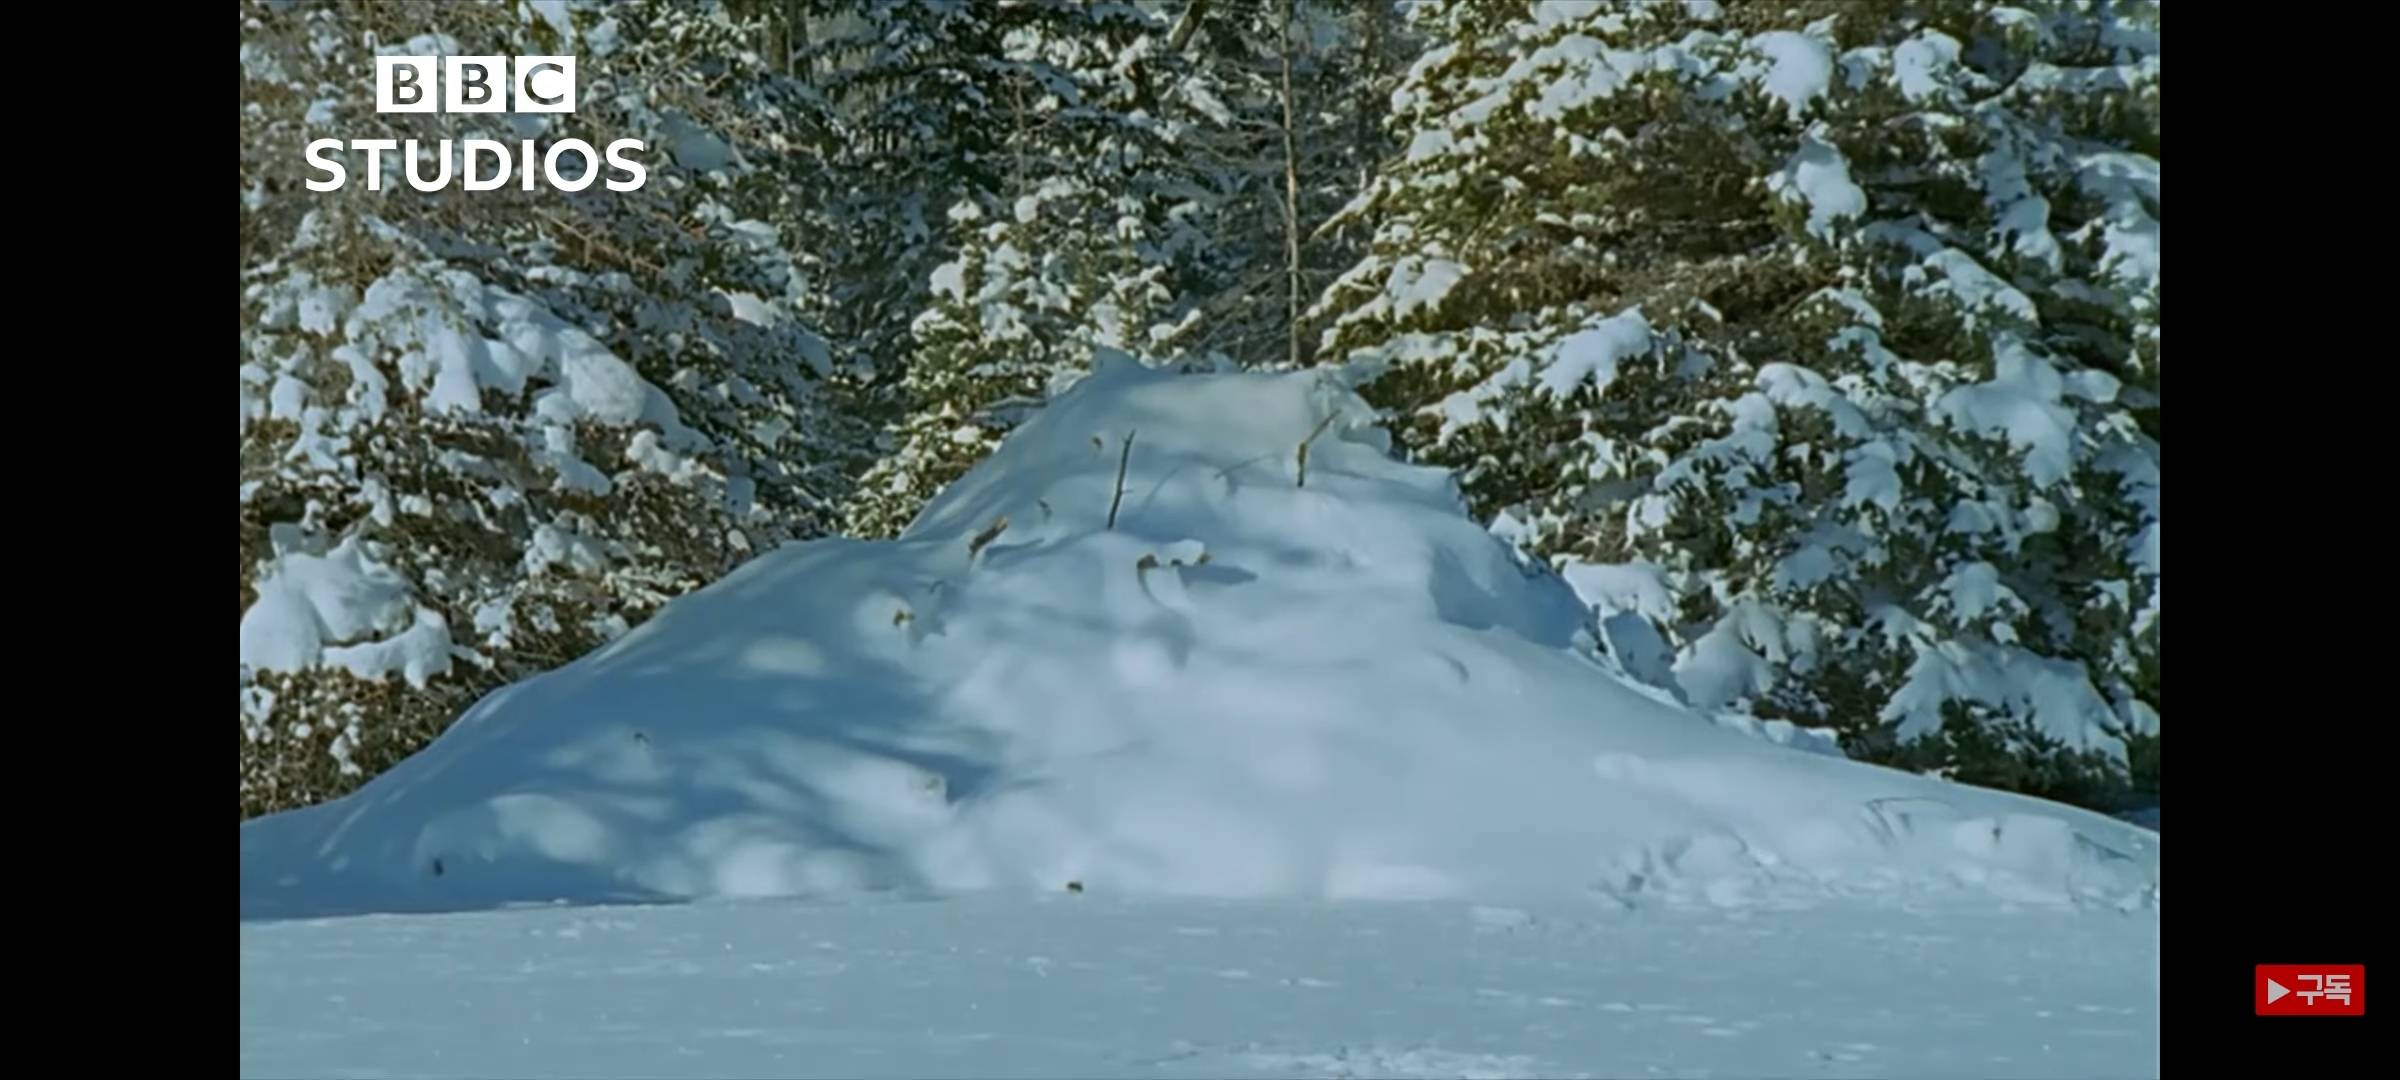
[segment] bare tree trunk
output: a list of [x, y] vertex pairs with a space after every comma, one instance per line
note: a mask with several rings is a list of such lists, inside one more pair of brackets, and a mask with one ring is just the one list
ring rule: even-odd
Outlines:
[[746, 17], [755, 15], [760, 21], [759, 55], [769, 70], [778, 74], [790, 75], [790, 58], [793, 47], [792, 5], [786, 0], [762, 0], [756, 4], [731, 7], [735, 15]]
[[1361, 89], [1361, 99], [1356, 111], [1356, 152], [1360, 161], [1360, 182], [1362, 189], [1371, 178], [1376, 156], [1368, 151], [1376, 145], [1376, 118], [1384, 106], [1376, 100], [1382, 89], [1382, 59], [1385, 46], [1382, 37], [1389, 8], [1388, 0], [1369, 0], [1364, 9], [1363, 44], [1361, 70], [1357, 83]]
[[1279, 29], [1279, 50], [1281, 58], [1282, 136], [1285, 161], [1285, 193], [1283, 210], [1286, 238], [1287, 309], [1287, 360], [1296, 369], [1301, 363], [1301, 309], [1302, 273], [1298, 214], [1299, 184], [1293, 72], [1294, 56], [1291, 28], [1296, 16], [1297, 0], [1283, 0]]
[[782, 66], [786, 74], [798, 77], [813, 85], [814, 78], [813, 63], [803, 64], [800, 60], [800, 54], [810, 46], [805, 0], [784, 0], [785, 26], [785, 49]]

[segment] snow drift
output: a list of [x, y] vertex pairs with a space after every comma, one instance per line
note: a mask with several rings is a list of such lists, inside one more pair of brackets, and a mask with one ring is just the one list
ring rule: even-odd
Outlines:
[[786, 547], [671, 605], [626, 637], [566, 667], [491, 694], [429, 748], [345, 799], [241, 826], [244, 916], [469, 908], [518, 901], [694, 898], [852, 891], [1055, 890], [1074, 880], [1093, 892], [1390, 898], [1601, 895], [1632, 903], [1655, 895], [1737, 905], [1872, 891], [1937, 889], [2061, 903], [2155, 904], [2158, 835], [2093, 813], [1803, 752], [1726, 729], [1636, 686], [1588, 648], [1588, 612], [1570, 588], [1468, 519], [1446, 474], [1395, 462], [1364, 401], [1317, 374], [1173, 375], [1126, 362], [1108, 365], [1055, 402], [891, 542], [819, 541]]

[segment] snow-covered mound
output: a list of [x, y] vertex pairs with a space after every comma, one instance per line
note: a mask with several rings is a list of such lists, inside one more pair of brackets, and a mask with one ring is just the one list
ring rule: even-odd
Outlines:
[[1594, 656], [1575, 592], [1466, 518], [1446, 474], [1393, 461], [1364, 401], [1318, 375], [1172, 375], [1120, 362], [1066, 393], [936, 501], [899, 541], [811, 541], [764, 556], [575, 664], [492, 694], [428, 749], [341, 801], [243, 824], [241, 890], [244, 914], [462, 909], [512, 901], [677, 898], [860, 890], [1058, 889], [1073, 880], [1092, 892], [1331, 897], [1677, 896], [1730, 904], [1899, 888], [1990, 889], [2010, 899], [2148, 905], [2158, 897], [2158, 835], [2097, 814], [1808, 753], [1724, 728], [1644, 690]]

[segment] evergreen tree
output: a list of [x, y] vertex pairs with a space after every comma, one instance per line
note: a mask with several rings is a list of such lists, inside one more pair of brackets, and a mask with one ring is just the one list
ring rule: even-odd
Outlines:
[[[481, 693], [572, 659], [635, 626], [659, 606], [783, 540], [823, 533], [872, 433], [854, 420], [848, 375], [802, 316], [821, 277], [809, 258], [813, 192], [826, 186], [810, 153], [825, 124], [808, 89], [768, 68], [748, 46], [758, 31], [721, 6], [636, 0], [604, 5], [243, 5], [242, 318], [242, 811], [245, 816], [333, 798], [429, 741]], [[423, 174], [447, 167], [439, 139], [647, 141], [641, 190], [414, 189], [387, 156], [382, 191], [369, 191], [355, 155], [342, 190], [309, 192], [303, 145], [333, 135], [418, 140]], [[373, 110], [374, 55], [577, 53], [580, 102], [572, 115], [380, 114]]]
[[1160, 117], [1152, 73], [1165, 22], [1127, 5], [1033, 2], [976, 9], [992, 19], [981, 31], [998, 52], [968, 62], [985, 79], [980, 96], [997, 107], [980, 117], [976, 178], [992, 187], [965, 186], [944, 216], [942, 235], [953, 255], [925, 275], [923, 307], [911, 321], [895, 449], [862, 480], [847, 519], [850, 531], [871, 537], [898, 533], [924, 502], [987, 453], [1022, 414], [1089, 367], [1100, 348], [1145, 353], [1174, 334], [1173, 284], [1206, 249], [1194, 221], [1178, 209], [1190, 200], [1173, 166], [1178, 130]]
[[[901, 530], [918, 507], [987, 452], [1026, 411], [1087, 367], [1098, 349], [1240, 366], [1283, 362], [1299, 298], [1313, 296], [1356, 251], [1361, 232], [1306, 235], [1354, 195], [1385, 149], [1379, 81], [1407, 40], [1388, 6], [1303, 4], [1287, 0], [1208, 0], [1166, 5], [1153, 14], [1127, 5], [1028, 3], [973, 8], [987, 23], [944, 22], [943, 48], [998, 48], [997, 57], [962, 54], [952, 67], [983, 80], [972, 97], [989, 105], [982, 117], [942, 116], [884, 103], [871, 116], [911, 116], [921, 137], [908, 168], [941, 155], [943, 124], [970, 124], [978, 142], [964, 182], [929, 188], [953, 198], [946, 231], [925, 230], [912, 258], [951, 252], [921, 279], [921, 312], [910, 324], [895, 450], [862, 483], [848, 522], [866, 536]], [[878, 5], [877, 40], [915, 40], [896, 19], [920, 8]], [[853, 85], [881, 61], [867, 60], [843, 78]], [[920, 279], [881, 285], [898, 297]]]
[[963, 199], [985, 204], [998, 197], [1002, 182], [1004, 129], [995, 118], [1023, 97], [1016, 72], [999, 57], [1007, 20], [1022, 16], [1021, 6], [936, 0], [804, 0], [807, 38], [799, 49], [797, 65], [822, 95], [835, 121], [815, 147], [841, 181], [820, 191], [826, 227], [821, 239], [830, 273], [819, 316], [828, 333], [883, 379], [896, 379], [906, 371], [910, 324], [930, 301], [930, 275], [957, 252], [945, 214]]
[[1456, 468], [1474, 505], [1505, 534], [1554, 561], [1597, 607], [1618, 658], [1701, 707], [1836, 727], [1856, 753], [2103, 805], [2126, 795], [2133, 762], [2154, 791], [2158, 713], [2158, 7], [2139, 3], [1873, 2], [1502, 4], [1433, 0], [1413, 10], [1432, 43], [1392, 98], [1405, 154], [1348, 212], [1375, 227], [1372, 249], [1325, 294], [1323, 358], [1347, 362], [1415, 455]]
[[1192, 119], [1183, 150], [1202, 192], [1196, 213], [1210, 223], [1211, 275], [1195, 289], [1203, 314], [1180, 344], [1195, 352], [1220, 354], [1246, 368], [1283, 364], [1296, 331], [1294, 306], [1304, 307], [1360, 255], [1365, 231], [1321, 228], [1357, 195], [1392, 149], [1384, 118], [1389, 92], [1411, 41], [1394, 5], [1384, 2], [1328, 3], [1323, 0], [1211, 0], [1184, 8], [1177, 30], [1189, 36], [1181, 53], [1187, 66], [1175, 100]]

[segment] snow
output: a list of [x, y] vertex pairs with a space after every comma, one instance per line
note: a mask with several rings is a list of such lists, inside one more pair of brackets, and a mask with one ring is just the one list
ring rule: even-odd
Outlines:
[[2160, 927], [2156, 916], [1996, 910], [1824, 908], [1741, 915], [1708, 907], [1617, 910], [1534, 904], [1341, 904], [1136, 898], [1092, 890], [1082, 895], [976, 896], [931, 903], [763, 901], [644, 907], [530, 908], [464, 914], [241, 924], [239, 1073], [244, 1076], [905, 1077], [1207, 1077], [1324, 1078], [1766, 1076], [2067, 1078], [2154, 1075], [2160, 1070]]
[[1827, 728], [1801, 727], [1785, 720], [1760, 720], [1744, 714], [1719, 712], [1712, 717], [1717, 723], [1775, 743], [1812, 753], [1839, 758], [1843, 756], [1837, 731]]
[[2159, 161], [2138, 154], [2113, 152], [2089, 155], [2080, 162], [2078, 186], [2108, 203], [2109, 209], [2100, 223], [2105, 251], [2101, 264], [2114, 275], [2143, 289], [2157, 288], [2160, 274], [2160, 222], [2153, 212], [2160, 204]]
[[[636, 433], [628, 443], [624, 457], [628, 462], [646, 470], [678, 480], [686, 480], [703, 473], [699, 463], [665, 448], [661, 439], [655, 432], [646, 429]], [[772, 445], [781, 432], [759, 431], [755, 432], [765, 444]]]
[[1823, 41], [1805, 34], [1787, 31], [1773, 31], [1759, 34], [1750, 39], [1751, 46], [1768, 59], [1770, 65], [1761, 78], [1761, 88], [1771, 96], [1783, 102], [1794, 119], [1798, 119], [1811, 101], [1827, 92], [1834, 69], [1832, 52]]
[[1832, 552], [1824, 545], [1811, 544], [1805, 545], [1779, 561], [1773, 576], [1775, 584], [1780, 588], [1807, 589], [1830, 579], [1838, 568]]
[[2095, 369], [2084, 369], [2065, 373], [2062, 384], [2066, 393], [2094, 403], [2105, 404], [2115, 401], [2122, 387], [2122, 381], [2106, 371]]
[[550, 26], [558, 36], [562, 48], [574, 46], [576, 40], [576, 31], [569, 8], [569, 0], [526, 0], [531, 10]]
[[[395, 571], [371, 557], [357, 540], [350, 538], [321, 554], [303, 550], [283, 550], [257, 581], [255, 599], [240, 621], [240, 663], [257, 671], [296, 672], [322, 667], [342, 667], [363, 678], [377, 678], [398, 670], [416, 686], [447, 668], [449, 638], [437, 615], [414, 607], [407, 582]], [[386, 640], [362, 640], [380, 631], [394, 633]], [[280, 536], [278, 547], [299, 546]]]
[[1677, 619], [1677, 606], [1661, 567], [1646, 563], [1608, 564], [1572, 560], [1562, 568], [1561, 577], [1583, 603], [1590, 607], [1599, 619], [1596, 635], [1603, 650], [1639, 683], [1666, 691], [1670, 698], [1681, 702], [1684, 694], [1674, 672], [1674, 651], [1657, 627]]
[[1478, 128], [1487, 123], [1492, 115], [1509, 102], [1512, 90], [1504, 84], [1452, 113], [1452, 127]]
[[514, 630], [515, 618], [512, 604], [506, 600], [494, 599], [479, 604], [471, 615], [472, 622], [478, 632], [484, 635], [485, 642], [496, 647], [504, 642]]
[[453, 37], [447, 34], [429, 33], [415, 35], [404, 42], [379, 45], [376, 51], [382, 55], [438, 55], [444, 57], [463, 54], [462, 45]]
[[1412, 259], [1393, 265], [1386, 283], [1386, 293], [1392, 299], [1394, 317], [1404, 319], [1419, 308], [1429, 313], [1437, 311], [1448, 294], [1466, 275], [1467, 269], [1459, 263], [1443, 259]]
[[336, 284], [322, 284], [306, 291], [296, 303], [296, 325], [308, 332], [322, 337], [331, 334], [339, 327], [341, 320], [356, 302], [347, 287]]
[[1995, 374], [1989, 381], [1953, 389], [1938, 401], [1937, 409], [1950, 424], [2000, 436], [2025, 455], [2026, 474], [2037, 486], [2046, 487], [2066, 481], [2074, 463], [2075, 415], [2061, 402], [2068, 385], [2056, 368], [2012, 335], [2000, 338], [1995, 346]]
[[663, 115], [666, 148], [678, 165], [696, 172], [713, 172], [724, 169], [735, 162], [734, 149], [725, 140], [679, 112], [669, 111]]
[[[898, 889], [935, 895], [1057, 889], [1071, 879], [1108, 893], [1254, 898], [1783, 897], [1799, 902], [1888, 893], [2028, 897], [2059, 905], [2152, 903], [2158, 874], [2156, 841], [2101, 815], [1779, 747], [1660, 700], [1592, 653], [1589, 611], [1565, 581], [1524, 563], [1465, 513], [1445, 473], [1395, 462], [1366, 402], [1319, 374], [1180, 376], [1121, 363], [1094, 375], [1022, 426], [893, 542], [814, 541], [767, 553], [584, 659], [490, 695], [429, 747], [340, 801], [243, 824], [241, 904], [249, 914], [471, 909], [518, 900], [692, 899]], [[1955, 847], [1954, 828], [2013, 815], [2057, 819], [2073, 838], [2055, 864]], [[1724, 623], [1701, 655], [1722, 664], [1754, 642], [1776, 656], [1811, 644], [1764, 611]], [[1926, 808], [1903, 828], [1869, 820], [1869, 806], [1899, 798]], [[573, 562], [576, 542], [564, 529], [539, 533], [533, 550]], [[287, 569], [266, 592], [315, 598]], [[1294, 453], [1312, 432], [1305, 487], [1295, 483]], [[389, 586], [366, 594], [377, 615], [400, 604]], [[1116, 448], [1134, 437], [1120, 498]], [[342, 637], [366, 616], [339, 604]], [[1739, 855], [1679, 862], [1695, 846]]]
[[[567, 419], [590, 419], [613, 426], [628, 426], [651, 417], [653, 410], [671, 410], [660, 390], [641, 379], [629, 365], [586, 336], [575, 336], [565, 341], [557, 361], [564, 396], [573, 408], [557, 410]], [[544, 411], [542, 402], [536, 402], [537, 413]], [[543, 401], [558, 400], [555, 393]], [[673, 419], [670, 412], [661, 421]]]
[[1892, 55], [1893, 77], [1904, 97], [1912, 103], [1922, 102], [1938, 93], [1948, 82], [1948, 72], [1957, 64], [1961, 47], [1957, 40], [1935, 30], [1927, 30], [1894, 48]]
[[730, 314], [738, 321], [762, 327], [775, 327], [783, 325], [787, 321], [783, 312], [768, 301], [754, 293], [719, 289], [717, 293], [726, 300]]
[[1620, 361], [1647, 353], [1651, 345], [1652, 329], [1638, 309], [1632, 309], [1596, 321], [1560, 342], [1553, 361], [1543, 370], [1540, 381], [1543, 389], [1553, 396], [1565, 396], [1588, 380], [1603, 394], [1615, 378]]
[[931, 276], [930, 286], [935, 294], [949, 297], [954, 302], [965, 304], [967, 297], [964, 261], [952, 260], [939, 265]]
[[552, 382], [532, 403], [538, 418], [565, 427], [585, 420], [612, 427], [655, 424], [671, 443], [690, 446], [699, 437], [684, 425], [669, 397], [588, 333], [561, 320], [541, 304], [456, 270], [429, 275], [402, 268], [377, 279], [347, 314], [343, 329], [358, 369], [367, 353], [397, 352], [404, 384], [437, 411], [480, 413], [486, 389], [514, 397], [537, 381]]
[[558, 474], [557, 486], [563, 490], [578, 490], [604, 496], [613, 490], [613, 481], [596, 467], [578, 456], [573, 429], [552, 423], [543, 429], [545, 460]]
[[1769, 190], [1785, 200], [1803, 203], [1809, 208], [1807, 228], [1810, 235], [1829, 239], [1835, 221], [1860, 218], [1867, 210], [1866, 193], [1851, 178], [1847, 160], [1837, 148], [1812, 136], [1805, 137], [1787, 164], [1768, 179]]
[[1561, 576], [1583, 602], [1601, 610], [1633, 612], [1648, 618], [1666, 621], [1676, 617], [1676, 605], [1661, 568], [1648, 563], [1608, 564], [1577, 561], [1568, 563]]
[[1538, 49], [1512, 65], [1499, 81], [1504, 86], [1553, 67], [1565, 66], [1565, 72], [1547, 84], [1537, 99], [1526, 104], [1527, 114], [1549, 122], [1558, 122], [1569, 112], [1593, 100], [1613, 95], [1632, 73], [1640, 71], [1650, 58], [1640, 53], [1611, 52], [1597, 39], [1581, 34], [1571, 34]]
[[280, 556], [276, 566], [257, 581], [258, 597], [241, 621], [241, 662], [265, 670], [298, 671], [313, 665], [325, 640], [344, 641], [366, 633], [406, 608], [407, 587], [396, 573], [367, 559], [356, 542], [346, 542], [323, 556], [296, 551]]
[[556, 567], [563, 567], [571, 573], [593, 574], [605, 569], [608, 563], [607, 553], [598, 543], [571, 530], [547, 524], [536, 527], [522, 559], [528, 575], [538, 576]]
[[2034, 190], [2026, 175], [2026, 157], [1991, 150], [1978, 161], [1982, 174], [1982, 189], [1996, 211], [1994, 225], [2015, 253], [2056, 270], [2064, 254], [2059, 248], [2059, 238], [2050, 232], [2050, 201]]
[[1902, 687], [1883, 710], [1883, 719], [1897, 721], [1900, 738], [1915, 738], [1941, 728], [1940, 704], [1950, 700], [1976, 702], [2029, 717], [2039, 728], [2071, 748], [2097, 750], [2123, 761], [2124, 744], [2112, 731], [2118, 718], [2108, 702], [2098, 696], [2081, 664], [2045, 657], [2012, 645], [1961, 641], [1921, 642]]
[[1780, 406], [1808, 406], [1824, 411], [1833, 422], [1837, 433], [1850, 438], [1864, 438], [1872, 434], [1872, 426], [1858, 406], [1836, 391], [1821, 374], [1801, 366], [1778, 362], [1762, 365], [1755, 383], [1769, 401]]
[[307, 404], [308, 388], [306, 384], [288, 375], [278, 376], [269, 396], [269, 414], [272, 419], [295, 422], [299, 420]]
[[1899, 454], [1892, 443], [1884, 440], [1864, 444], [1849, 452], [1845, 476], [1845, 486], [1840, 505], [1846, 508], [1868, 505], [1879, 506], [1888, 513], [1898, 509], [1903, 499], [1903, 485], [1898, 472]]
[[[1663, 567], [1573, 564], [1554, 577], [1467, 517], [1447, 475], [1395, 461], [1368, 405], [1327, 373], [1181, 375], [1111, 363], [1028, 420], [894, 541], [819, 540], [770, 551], [587, 657], [489, 695], [432, 745], [344, 799], [241, 826], [243, 1075], [1018, 1076], [2135, 1075], [2158, 1068], [2159, 837], [2095, 813], [1849, 762], [1820, 730], [1688, 707], [1663, 653], [1625, 662], [1633, 625], [1677, 615]], [[439, 621], [353, 543], [313, 556], [286, 531], [260, 602], [325, 641], [390, 632], [372, 647], [320, 647], [325, 662], [417, 675]], [[1812, 628], [1749, 608], [1721, 621], [1700, 654], [1738, 681], [1764, 658], [1813, 649]], [[2042, 693], [2035, 715], [2091, 707], [2036, 657], [1947, 656], [1943, 676]], [[567, 566], [603, 555], [564, 523], [539, 530], [528, 556]], [[512, 611], [494, 603], [472, 613], [478, 635], [511, 633]], [[1313, 433], [1303, 487], [1294, 453]]]
[[1942, 280], [1930, 288], [1934, 291], [1946, 292], [1956, 296], [1964, 308], [1970, 311], [1995, 309], [2015, 318], [2029, 322], [2038, 321], [2038, 310], [2030, 297], [1987, 269], [1967, 253], [1951, 248], [1945, 248], [1927, 255], [1920, 267], [1940, 273]]
[[[1448, 395], [1433, 408], [1443, 418], [1442, 437], [1446, 440], [1459, 430], [1487, 418], [1486, 407], [1511, 389], [1525, 385], [1532, 378], [1533, 364], [1527, 359], [1521, 356], [1512, 359], [1491, 375], [1470, 388]], [[1490, 413], [1496, 421], [1503, 421], [1504, 413]]]
[[1531, 12], [1533, 26], [1545, 28], [1566, 23], [1581, 23], [1591, 19], [1601, 11], [1601, 0], [1534, 0]]
[[1651, 620], [1631, 611], [1603, 611], [1596, 631], [1600, 645], [1608, 657], [1616, 661], [1628, 676], [1641, 684], [1664, 692], [1667, 699], [1679, 704], [1688, 704], [1688, 699], [1674, 671], [1675, 651]]
[[1699, 638], [1677, 659], [1673, 671], [1688, 701], [1702, 710], [1718, 710], [1744, 697], [1760, 694], [1774, 687], [1775, 668], [1744, 641], [1736, 619], [1726, 617]]
[[621, 44], [618, 22], [613, 16], [601, 20], [588, 31], [582, 35], [585, 49], [594, 56], [607, 57], [616, 52]]
[[400, 672], [410, 685], [423, 689], [431, 678], [449, 671], [451, 642], [446, 625], [437, 613], [419, 608], [414, 624], [408, 629], [388, 639], [327, 648], [323, 653], [324, 666], [346, 670], [360, 679], [378, 679], [392, 672]]
[[1998, 568], [1986, 561], [1972, 561], [1958, 566], [1942, 585], [1950, 609], [1962, 620], [1977, 620], [1987, 613], [2006, 608], [2023, 609], [2022, 601], [2000, 581]]
[[1809, 302], [1824, 301], [1838, 305], [1854, 316], [1865, 328], [1879, 330], [1885, 325], [1880, 311], [1865, 297], [1853, 289], [1841, 288], [1825, 288], [1809, 297]]

